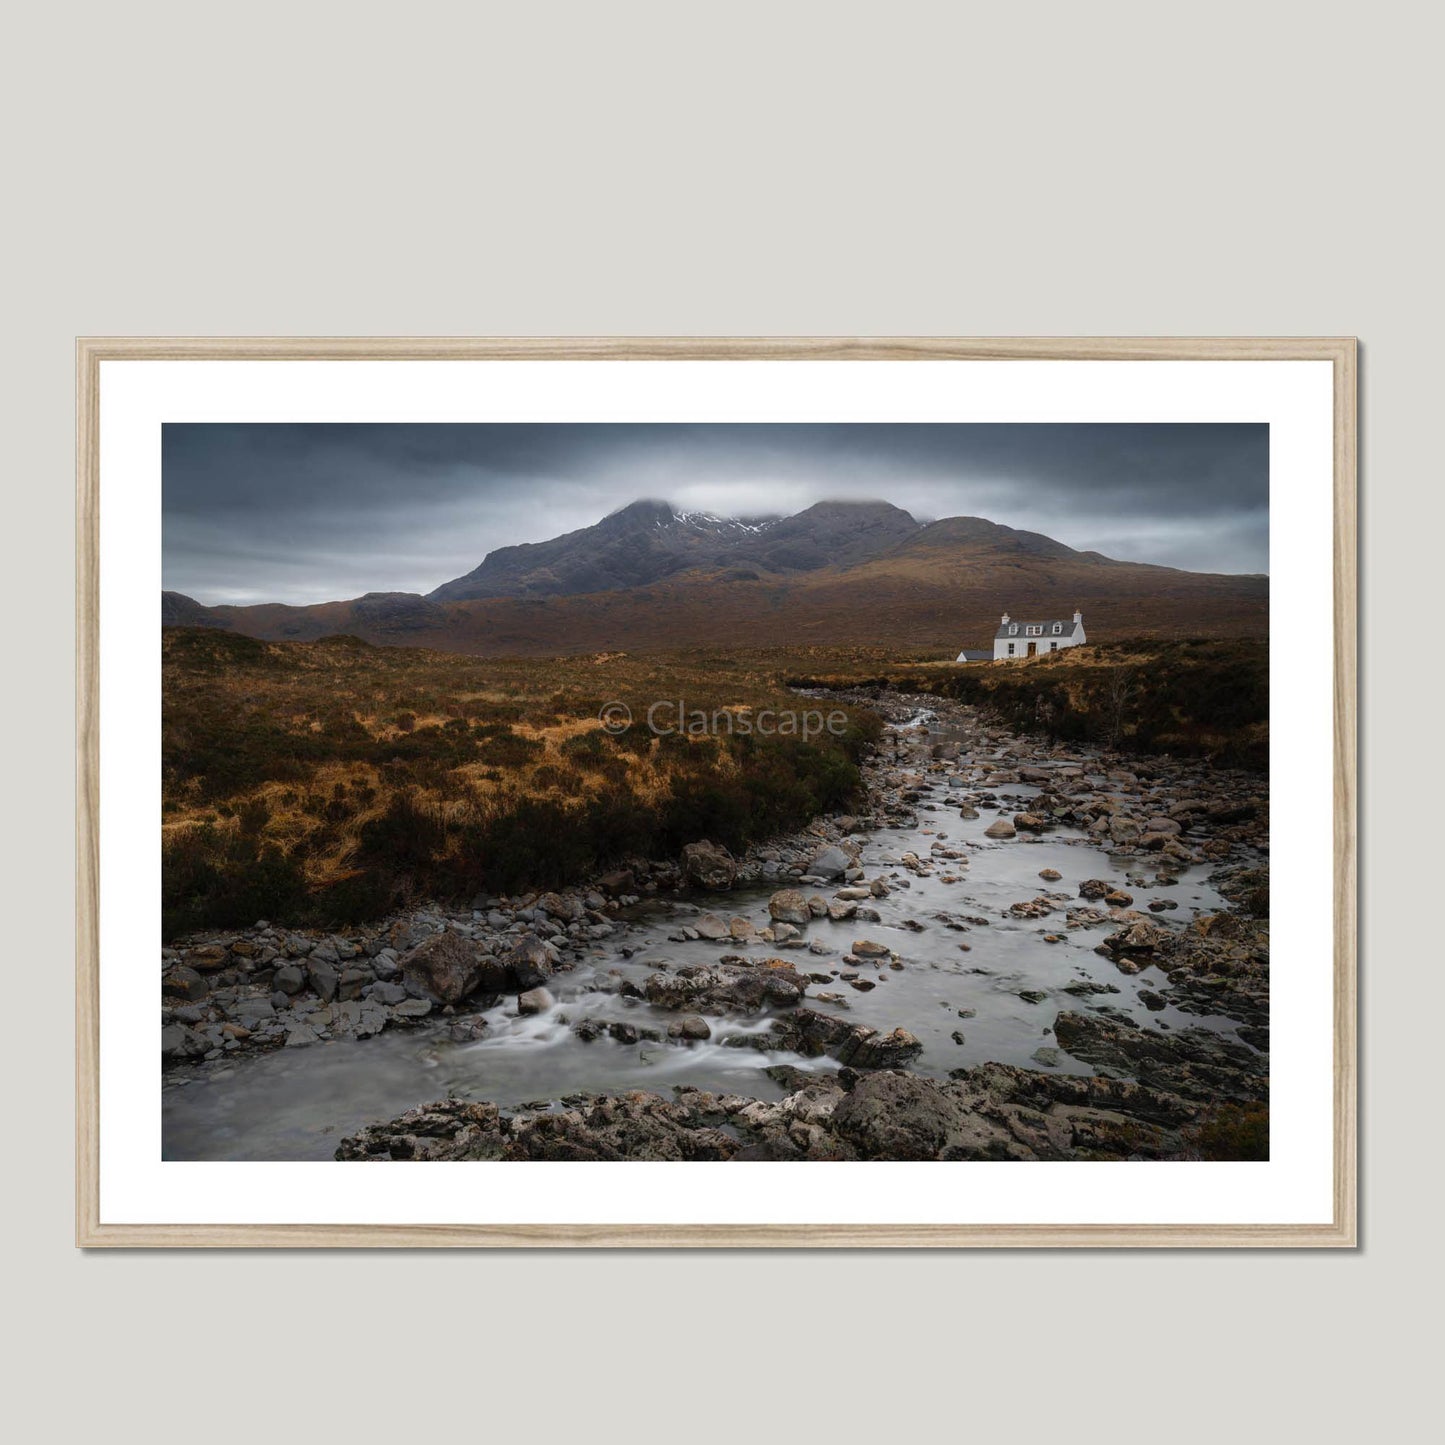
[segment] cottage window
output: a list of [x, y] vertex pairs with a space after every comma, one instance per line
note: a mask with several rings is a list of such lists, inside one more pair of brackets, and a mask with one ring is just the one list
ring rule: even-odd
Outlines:
[[1062, 625], [1057, 622], [1053, 624], [1052, 631], [1056, 634], [1060, 634], [1062, 630]]
[[1043, 629], [1041, 625], [1031, 625], [1026, 627], [1026, 635], [1031, 636], [1037, 636], [1042, 634]]
[[1007, 651], [1009, 656], [1013, 656], [1015, 653], [1015, 644], [1011, 642], [1007, 645]]
[[1016, 635], [1018, 631], [1018, 627], [1017, 624], [1012, 624], [1009, 629], [1010, 635]]

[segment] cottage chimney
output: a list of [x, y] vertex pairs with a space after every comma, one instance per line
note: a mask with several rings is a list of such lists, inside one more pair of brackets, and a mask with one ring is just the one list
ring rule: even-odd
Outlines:
[[1009, 615], [1006, 611], [1002, 616], [1001, 620], [1002, 624], [1006, 624], [1010, 621]]
[[1080, 624], [1082, 621], [1082, 612], [1076, 609], [1073, 615], [1073, 620], [1075, 624]]

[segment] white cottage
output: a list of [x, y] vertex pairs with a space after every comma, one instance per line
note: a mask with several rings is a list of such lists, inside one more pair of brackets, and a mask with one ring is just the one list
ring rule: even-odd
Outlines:
[[1016, 621], [1004, 612], [994, 640], [993, 661], [1017, 657], [1032, 656], [1083, 644], [1086, 640], [1081, 612], [1075, 610], [1071, 621], [1052, 620], [1040, 621]]

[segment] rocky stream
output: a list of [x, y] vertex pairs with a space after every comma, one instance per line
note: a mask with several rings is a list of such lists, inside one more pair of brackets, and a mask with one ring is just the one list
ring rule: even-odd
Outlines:
[[1262, 778], [1189, 761], [1117, 755], [1010, 735], [962, 704], [887, 694], [854, 695], [890, 724], [865, 770], [866, 796], [856, 815], [820, 817], [805, 831], [737, 856], [700, 839], [675, 860], [639, 861], [566, 892], [477, 899], [464, 911], [431, 906], [341, 936], [303, 933], [272, 924], [187, 940], [162, 954], [163, 1154], [173, 1160], [616, 1159], [1102, 1159], [1199, 1157], [1201, 1131], [1224, 1110], [1262, 1110], [1268, 1098], [1268, 805]]

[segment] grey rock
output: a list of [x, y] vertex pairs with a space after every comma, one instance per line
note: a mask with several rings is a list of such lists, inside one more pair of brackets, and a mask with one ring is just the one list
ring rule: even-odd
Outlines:
[[769, 1005], [785, 1007], [797, 1003], [804, 995], [807, 983], [792, 967], [781, 960], [768, 960], [756, 963], [738, 959], [707, 966], [690, 965], [669, 973], [654, 973], [645, 980], [642, 993], [653, 1006], [680, 1012], [695, 1012], [702, 1008], [733, 1012], [754, 1013]]
[[521, 993], [539, 987], [552, 977], [554, 970], [552, 956], [543, 942], [533, 932], [523, 936], [501, 961], [508, 989]]
[[162, 978], [162, 994], [166, 997], [197, 1002], [204, 999], [209, 992], [209, 986], [206, 981], [198, 972], [184, 965], [176, 965], [164, 971]]
[[273, 978], [273, 982], [277, 990], [286, 995], [293, 995], [299, 993], [304, 986], [305, 980], [302, 969], [295, 965], [286, 965], [276, 970]]
[[325, 1002], [330, 1002], [336, 997], [338, 982], [337, 970], [331, 963], [322, 957], [322, 949], [317, 949], [308, 960], [306, 973], [309, 984], [316, 994]]
[[546, 988], [536, 987], [519, 995], [517, 1002], [519, 1015], [526, 1016], [541, 1014], [554, 1006], [556, 1000]]
[[354, 1000], [360, 997], [362, 990], [373, 981], [373, 972], [368, 968], [356, 966], [346, 966], [339, 976], [337, 993], [341, 1000]]
[[832, 1127], [864, 1157], [903, 1160], [935, 1159], [953, 1142], [968, 1135], [971, 1120], [967, 1109], [945, 1086], [904, 1073], [887, 1072], [863, 1078], [839, 1101], [831, 1117]]
[[482, 956], [475, 942], [451, 930], [433, 935], [409, 951], [401, 960], [402, 972], [411, 992], [422, 994], [443, 1003], [457, 1003], [479, 987], [482, 969]]
[[205, 1035], [182, 1024], [174, 1023], [161, 1030], [161, 1051], [163, 1058], [175, 1060], [205, 1056], [212, 1048], [212, 1043]]
[[860, 1025], [836, 1055], [840, 1062], [858, 1069], [903, 1069], [923, 1051], [923, 1045], [912, 1033], [900, 1027], [885, 1035]]
[[828, 846], [818, 851], [808, 862], [806, 866], [807, 873], [816, 878], [830, 879], [841, 878], [853, 867], [853, 860], [842, 849], [835, 846]]
[[682, 855], [682, 869], [685, 882], [710, 891], [725, 891], [731, 889], [737, 877], [737, 862], [725, 847], [704, 840], [686, 845]]
[[698, 918], [695, 926], [697, 934], [702, 938], [711, 941], [720, 941], [729, 937], [729, 929], [727, 924], [714, 913], [705, 913]]
[[777, 922], [796, 925], [807, 924], [813, 916], [807, 899], [798, 889], [785, 889], [773, 894], [769, 901], [768, 908], [770, 918]]

